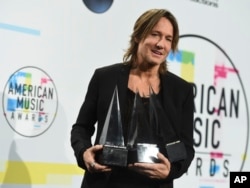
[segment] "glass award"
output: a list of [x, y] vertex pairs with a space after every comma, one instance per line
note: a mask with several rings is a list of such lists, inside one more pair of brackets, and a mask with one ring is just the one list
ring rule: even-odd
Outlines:
[[158, 162], [157, 154], [159, 150], [156, 144], [157, 143], [157, 139], [155, 125], [156, 124], [152, 125], [152, 112], [150, 102], [150, 98], [145, 102], [149, 104], [144, 105], [142, 96], [141, 98], [137, 92], [135, 95], [134, 101], [131, 118], [130, 124], [130, 128], [128, 138], [127, 149], [128, 147], [128, 163], [142, 162], [149, 163], [154, 163]]
[[186, 150], [184, 143], [180, 141], [177, 137], [175, 132], [164, 110], [152, 88], [151, 87], [150, 102], [150, 108], [149, 106], [150, 113], [150, 117], [151, 115], [150, 121], [153, 126], [154, 124], [156, 129], [155, 129], [158, 141], [158, 145], [159, 151], [160, 151], [168, 158], [170, 162], [174, 162], [185, 159], [187, 157]]
[[164, 154], [169, 160], [171, 162], [182, 160], [186, 158], [186, 150], [184, 144], [179, 140], [178, 140], [174, 130], [159, 100], [151, 87], [149, 87], [150, 95], [148, 99], [144, 103], [142, 97], [140, 97], [138, 93], [135, 95], [131, 118], [130, 125], [127, 148], [128, 148], [128, 163], [142, 162], [149, 163], [155, 163], [159, 162], [157, 155], [160, 152]]
[[104, 125], [100, 138], [99, 143], [103, 145], [103, 149], [99, 156], [99, 159], [98, 159], [101, 164], [113, 166], [127, 166], [127, 149], [124, 143], [124, 140], [122, 124], [120, 110], [119, 102], [118, 91], [117, 87], [116, 87], [113, 94], [108, 111]]

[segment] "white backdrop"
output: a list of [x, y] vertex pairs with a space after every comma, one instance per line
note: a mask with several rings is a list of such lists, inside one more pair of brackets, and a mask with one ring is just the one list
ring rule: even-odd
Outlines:
[[[250, 89], [249, 84], [249, 68], [248, 49], [250, 49], [250, 36], [249, 13], [250, 1], [246, 0], [138, 0], [114, 0], [111, 7], [104, 13], [95, 13], [86, 7], [82, 0], [0, 0], [0, 91], [1, 95], [0, 120], [0, 186], [6, 188], [51, 188], [80, 187], [83, 171], [77, 167], [69, 141], [71, 127], [75, 120], [83, 100], [89, 80], [93, 73], [95, 68], [106, 65], [121, 62], [124, 51], [127, 47], [134, 22], [141, 13], [151, 8], [167, 8], [176, 16], [179, 23], [181, 37], [179, 46], [183, 59], [169, 58], [169, 70], [195, 83], [197, 92], [196, 99], [196, 123], [195, 130], [196, 156], [188, 172], [175, 182], [175, 188], [186, 186], [193, 188], [203, 187], [216, 188], [229, 188], [229, 171], [250, 171], [249, 148], [249, 114], [248, 110]], [[28, 90], [10, 87], [10, 83], [32, 85]], [[11, 110], [10, 106], [18, 100], [20, 109]], [[30, 105], [27, 110], [20, 99], [28, 100]], [[213, 106], [218, 114], [213, 116], [208, 112]], [[191, 75], [186, 75], [185, 70], [191, 71]], [[40, 113], [32, 108], [40, 108]], [[188, 60], [183, 57], [187, 54]]]

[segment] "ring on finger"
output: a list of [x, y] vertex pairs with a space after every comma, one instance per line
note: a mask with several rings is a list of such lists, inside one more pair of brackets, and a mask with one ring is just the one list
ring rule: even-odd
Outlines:
[[91, 162], [90, 164], [91, 168], [94, 168], [96, 163], [95, 162]]

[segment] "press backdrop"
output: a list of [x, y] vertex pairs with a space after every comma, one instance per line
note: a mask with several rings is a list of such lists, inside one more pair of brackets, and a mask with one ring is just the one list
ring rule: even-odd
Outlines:
[[165, 8], [170, 10], [177, 18], [180, 28], [180, 39], [179, 50], [176, 56], [172, 54], [167, 58], [169, 70], [189, 81], [194, 83], [195, 101], [194, 141], [196, 154], [189, 171], [179, 179], [175, 181], [175, 188], [187, 187], [192, 188], [229, 188], [229, 176], [231, 171], [250, 171], [249, 148], [249, 100], [250, 88], [249, 84], [250, 14], [249, 10], [250, 1], [246, 0], [136, 0], [88, 0], [0, 0], [0, 113], [0, 183], [2, 188], [62, 188], [79, 187], [83, 177], [84, 171], [77, 167], [70, 144], [70, 131], [84, 98], [89, 80], [96, 68], [122, 61], [123, 54], [128, 45], [129, 38], [136, 18], [149, 8]]

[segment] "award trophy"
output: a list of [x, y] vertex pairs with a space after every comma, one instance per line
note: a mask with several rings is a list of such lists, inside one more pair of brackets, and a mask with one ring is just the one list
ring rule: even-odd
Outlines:
[[103, 145], [103, 149], [99, 156], [99, 162], [102, 164], [113, 166], [127, 166], [127, 149], [124, 143], [123, 131], [120, 112], [119, 102], [118, 91], [116, 86], [112, 98], [106, 118], [104, 125], [99, 142], [99, 143]]
[[162, 153], [172, 162], [184, 159], [186, 156], [186, 150], [183, 143], [177, 139], [175, 132], [172, 127], [156, 95], [150, 86], [150, 94], [147, 109], [142, 102], [142, 98], [137, 93], [135, 96], [131, 119], [127, 146], [129, 155], [128, 156], [128, 163], [140, 162], [151, 163], [155, 163], [159, 162], [157, 155], [158, 151]]
[[[170, 162], [174, 162], [185, 159], [187, 157], [186, 150], [184, 143], [179, 140], [168, 118], [164, 112], [164, 110], [161, 105], [151, 87], [150, 92], [151, 90], [150, 101], [150, 106], [149, 108], [151, 116], [151, 124], [155, 124], [156, 128], [156, 133], [159, 143], [158, 147], [161, 152], [168, 158]], [[164, 133], [165, 135], [162, 134]]]
[[147, 110], [143, 104], [142, 99], [139, 95], [140, 94], [136, 93], [133, 106], [131, 118], [130, 127], [127, 146], [129, 154], [128, 155], [128, 163], [142, 162], [149, 163], [154, 163], [158, 162], [157, 154], [159, 150], [156, 144], [156, 137], [154, 129], [150, 124], [151, 115], [150, 114], [150, 110], [148, 115]]

